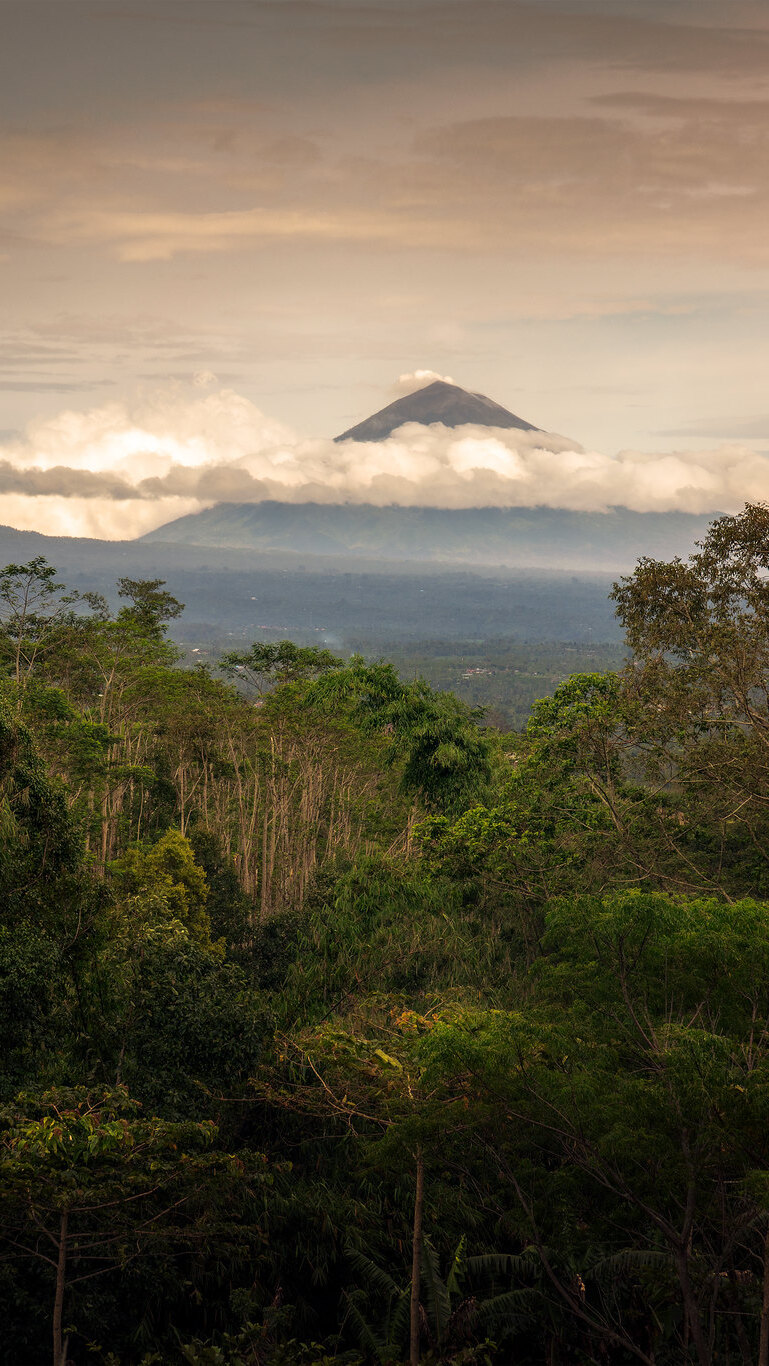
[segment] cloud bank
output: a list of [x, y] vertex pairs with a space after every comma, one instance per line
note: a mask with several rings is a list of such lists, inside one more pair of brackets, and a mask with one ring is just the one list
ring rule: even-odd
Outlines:
[[769, 499], [769, 453], [738, 442], [710, 450], [658, 453], [624, 450], [613, 456], [585, 450], [572, 440], [552, 434], [470, 426], [454, 429], [407, 424], [381, 444], [300, 439], [286, 426], [267, 417], [245, 397], [228, 388], [213, 387], [216, 377], [206, 374], [196, 386], [171, 385], [83, 411], [70, 410], [30, 423], [25, 433], [0, 439], [0, 522], [23, 529], [113, 539], [132, 539], [174, 518], [222, 502], [345, 502], [455, 508], [487, 506], [550, 507], [599, 512], [618, 505], [640, 512], [682, 511], [697, 514], [737, 510], [745, 501]]

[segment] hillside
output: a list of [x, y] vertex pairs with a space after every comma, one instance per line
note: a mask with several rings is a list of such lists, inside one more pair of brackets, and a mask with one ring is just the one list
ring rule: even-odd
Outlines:
[[607, 595], [611, 581], [610, 575], [541, 570], [525, 570], [348, 555], [314, 555], [286, 550], [245, 550], [148, 541], [103, 542], [19, 532], [0, 527], [0, 565], [44, 556], [77, 592], [100, 591], [117, 607], [114, 582], [119, 576], [160, 578], [187, 607], [183, 617], [172, 623], [172, 635], [187, 646], [209, 650], [213, 641], [287, 635], [298, 640], [330, 639], [336, 646], [365, 637], [369, 648], [379, 653], [392, 641], [445, 638], [511, 637], [532, 640], [617, 640], [617, 627]]
[[455, 564], [614, 572], [629, 571], [642, 554], [665, 558], [686, 553], [707, 528], [709, 518], [683, 513], [636, 513], [620, 507], [597, 513], [545, 508], [483, 508], [451, 509], [340, 504], [291, 504], [268, 501], [256, 504], [222, 504], [164, 525], [141, 538], [141, 545], [179, 545], [262, 551], [290, 551], [300, 555], [372, 557], [382, 561], [431, 561]]

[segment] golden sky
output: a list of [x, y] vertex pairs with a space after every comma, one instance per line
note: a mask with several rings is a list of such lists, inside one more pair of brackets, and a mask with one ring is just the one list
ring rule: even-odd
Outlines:
[[[769, 293], [769, 6], [735, 0], [129, 0], [0, 0], [0, 280], [3, 326], [0, 355], [0, 522], [127, 535], [116, 489], [87, 492], [81, 476], [98, 471], [135, 484], [181, 465], [231, 464], [270, 450], [284, 473], [315, 440], [332, 436], [390, 400], [398, 374], [434, 368], [610, 462], [623, 450], [679, 459], [701, 472], [716, 448], [760, 471], [769, 448], [769, 400], [766, 394]], [[141, 530], [197, 503], [199, 488], [173, 505], [156, 498], [129, 526]], [[57, 494], [18, 481], [18, 471], [61, 469]], [[424, 502], [453, 496], [423, 473], [416, 481]], [[678, 507], [693, 503], [686, 480], [669, 495]], [[201, 403], [206, 404], [210, 447], [200, 447]], [[315, 464], [291, 488], [317, 484]], [[327, 464], [329, 490], [349, 487]]]

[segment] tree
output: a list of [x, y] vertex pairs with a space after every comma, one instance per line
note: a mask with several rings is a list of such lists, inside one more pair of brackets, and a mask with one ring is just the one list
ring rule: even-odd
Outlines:
[[16, 684], [20, 687], [30, 675], [39, 656], [49, 649], [72, 604], [79, 598], [76, 593], [66, 592], [64, 585], [56, 581], [56, 569], [41, 555], [24, 564], [9, 563], [0, 572], [0, 642], [5, 648]]
[[91, 911], [101, 898], [85, 862], [81, 831], [69, 811], [61, 785], [52, 779], [36, 751], [29, 729], [14, 717], [0, 699], [0, 918], [7, 926], [33, 921], [64, 943], [74, 943], [87, 926]]
[[55, 1038], [56, 1003], [61, 999], [62, 954], [48, 932], [26, 920], [10, 926], [0, 925], [0, 1101], [8, 1100], [21, 1085], [40, 1075]]
[[70, 1288], [143, 1255], [150, 1246], [164, 1245], [169, 1251], [181, 1243], [199, 1244], [206, 1239], [206, 1224], [189, 1218], [189, 1213], [215, 1206], [223, 1187], [240, 1202], [265, 1180], [263, 1159], [238, 1160], [215, 1149], [216, 1127], [211, 1121], [175, 1124], [143, 1115], [124, 1087], [96, 1090], [81, 1088], [51, 1091], [37, 1097], [24, 1095], [0, 1114], [0, 1166], [5, 1196], [0, 1218], [0, 1239], [6, 1246], [5, 1257], [37, 1260], [53, 1270], [52, 1366], [65, 1366], [67, 1354], [63, 1330], [65, 1298]]
[[270, 686], [315, 678], [342, 665], [343, 661], [328, 650], [317, 647], [301, 647], [288, 639], [279, 642], [269, 643], [255, 642], [248, 651], [231, 651], [221, 656], [220, 667], [229, 677], [252, 686], [261, 696]]
[[165, 581], [160, 579], [133, 579], [124, 576], [117, 581], [119, 597], [130, 599], [131, 606], [122, 608], [117, 618], [118, 622], [131, 623], [144, 635], [152, 639], [161, 639], [165, 633], [165, 623], [180, 616], [185, 607], [172, 594], [164, 589]]
[[189, 839], [196, 863], [204, 872], [208, 889], [206, 909], [210, 919], [211, 933], [215, 939], [222, 937], [226, 940], [231, 951], [240, 950], [248, 936], [253, 906], [241, 887], [233, 858], [224, 854], [220, 836], [198, 824], [190, 831]]
[[110, 871], [122, 895], [125, 913], [137, 922], [163, 924], [177, 920], [192, 940], [210, 947], [210, 922], [206, 910], [208, 890], [204, 869], [196, 863], [191, 843], [177, 831], [172, 829], [167, 831], [151, 846], [130, 846], [121, 858], [112, 863]]
[[[425, 1085], [436, 1087], [439, 1075], [454, 1075], [447, 1094], [465, 1097], [484, 1152], [493, 1153], [519, 1202], [548, 1278], [567, 1309], [599, 1335], [649, 1364], [661, 1349], [664, 1321], [684, 1360], [692, 1348], [701, 1366], [710, 1366], [716, 1352], [727, 1351], [735, 1314], [766, 1301], [769, 1266], [766, 1251], [767, 1083], [769, 1079], [769, 917], [764, 906], [756, 902], [683, 901], [637, 891], [556, 903], [548, 913], [542, 958], [531, 970], [525, 1011], [470, 1012], [438, 1023], [424, 1041]], [[634, 1293], [640, 1285], [653, 1310], [639, 1329]], [[560, 1221], [568, 1217], [573, 1263], [565, 1268]], [[671, 1322], [665, 1306], [678, 1302], [679, 1314]], [[610, 1267], [613, 1283], [602, 1280]]]
[[[381, 1180], [386, 1175], [400, 1183], [405, 1169], [414, 1175], [408, 1243], [410, 1270], [408, 1292], [396, 1290], [395, 1283], [362, 1255], [360, 1235], [348, 1230], [348, 1255], [353, 1264], [373, 1272], [374, 1279], [401, 1302], [387, 1333], [402, 1337], [391, 1346], [408, 1346], [409, 1366], [419, 1366], [422, 1339], [430, 1332], [424, 1314], [424, 1299], [433, 1311], [435, 1345], [439, 1348], [451, 1314], [445, 1289], [439, 1285], [437, 1258], [425, 1230], [431, 1174], [445, 1168], [451, 1148], [460, 1145], [466, 1118], [461, 1108], [436, 1098], [434, 1082], [425, 1083], [419, 1049], [421, 1036], [432, 1029], [435, 1019], [410, 1010], [383, 1012], [378, 1000], [357, 1002], [351, 1015], [328, 1018], [315, 1027], [280, 1036], [276, 1061], [266, 1063], [254, 1083], [261, 1100], [278, 1109], [315, 1118], [342, 1146], [354, 1139], [363, 1162]], [[347, 1296], [347, 1311], [358, 1328], [366, 1329], [355, 1297]], [[451, 1192], [455, 1206], [460, 1195], [456, 1182]], [[369, 1334], [365, 1346], [375, 1345], [375, 1334]]]
[[491, 776], [490, 739], [479, 729], [484, 709], [469, 707], [451, 694], [434, 691], [422, 678], [404, 684], [392, 665], [379, 660], [369, 665], [362, 657], [354, 656], [346, 668], [326, 673], [306, 692], [307, 705], [318, 708], [342, 708], [363, 733], [388, 737], [391, 762], [400, 764], [403, 790], [419, 795], [430, 810], [457, 811], [484, 791]]
[[769, 798], [769, 506], [754, 503], [737, 515], [718, 518], [688, 562], [641, 559], [634, 573], [616, 584], [612, 595], [634, 656], [623, 677], [623, 694], [636, 713], [634, 731], [647, 778], [667, 793], [681, 793], [681, 835], [679, 845], [693, 866], [717, 863], [722, 884], [732, 895], [769, 887], [767, 849]]

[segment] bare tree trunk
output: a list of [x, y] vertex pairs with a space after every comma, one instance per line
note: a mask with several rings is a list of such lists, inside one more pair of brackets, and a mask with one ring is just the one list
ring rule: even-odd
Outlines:
[[267, 796], [265, 796], [265, 803], [263, 821], [262, 844], [261, 877], [260, 912], [260, 922], [262, 923], [266, 920], [269, 909], [269, 900], [268, 893], [269, 889], [268, 872], [268, 815]]
[[684, 1312], [684, 1349], [688, 1352], [689, 1338], [693, 1342], [700, 1366], [711, 1366], [712, 1358], [703, 1332], [699, 1309], [689, 1275], [687, 1248], [683, 1247], [676, 1256], [679, 1284], [681, 1288]]
[[61, 1215], [56, 1278], [56, 1286], [53, 1313], [52, 1333], [53, 1339], [53, 1366], [65, 1366], [62, 1338], [62, 1319], [66, 1269], [68, 1221], [68, 1211], [64, 1210]]
[[730, 1314], [733, 1319], [738, 1344], [743, 1366], [752, 1366], [753, 1361], [752, 1350], [739, 1309], [739, 1299], [736, 1274], [733, 1259], [730, 1254], [727, 1271]]
[[410, 1366], [419, 1366], [420, 1354], [420, 1320], [419, 1316], [422, 1239], [422, 1227], [424, 1196], [424, 1163], [421, 1148], [416, 1152], [416, 1182], [412, 1250], [412, 1266], [410, 1308], [410, 1347], [409, 1360]]
[[758, 1360], [758, 1366], [769, 1366], [769, 1228], [767, 1228], [764, 1241], [763, 1276], [762, 1305], [760, 1323], [760, 1330]]
[[102, 868], [106, 867], [108, 852], [108, 831], [109, 809], [109, 792], [106, 788], [101, 805], [101, 864]]

